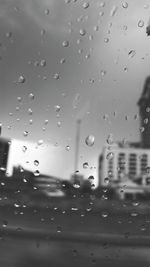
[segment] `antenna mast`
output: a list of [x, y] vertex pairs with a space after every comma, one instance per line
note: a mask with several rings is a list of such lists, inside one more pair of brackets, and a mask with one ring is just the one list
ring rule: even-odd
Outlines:
[[74, 172], [75, 174], [78, 169], [79, 154], [79, 149], [80, 137], [80, 133], [81, 119], [77, 119], [76, 124], [76, 137], [75, 152], [75, 163], [74, 168]]

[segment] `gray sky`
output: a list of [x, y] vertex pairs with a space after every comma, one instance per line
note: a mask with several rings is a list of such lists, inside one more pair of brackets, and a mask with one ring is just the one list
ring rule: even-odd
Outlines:
[[[145, 78], [149, 75], [150, 65], [149, 55], [150, 51], [150, 37], [146, 37], [146, 28], [150, 14], [149, 1], [130, 0], [127, 5], [125, 1], [83, 1], [47, 0], [17, 0], [0, 0], [0, 54], [1, 58], [0, 65], [0, 88], [1, 92], [0, 103], [0, 119], [3, 126], [3, 135], [20, 140], [36, 142], [40, 139], [44, 140], [45, 158], [41, 156], [41, 171], [63, 177], [69, 177], [73, 170], [74, 158], [75, 130], [75, 122], [78, 117], [82, 117], [80, 151], [80, 171], [85, 173], [85, 175], [94, 174], [97, 180], [97, 165], [98, 157], [109, 134], [113, 134], [115, 140], [127, 139], [133, 141], [139, 140], [139, 120], [134, 119], [135, 114], [138, 114], [137, 102], [142, 90]], [[85, 143], [85, 138], [91, 134], [95, 136], [95, 144], [89, 148]], [[51, 151], [56, 157], [56, 164], [50, 164]], [[82, 166], [83, 162], [88, 162], [90, 167], [85, 171]], [[18, 79], [22, 75], [25, 79], [24, 83], [19, 83]], [[60, 112], [56, 112], [55, 105], [60, 105]], [[29, 97], [30, 93], [34, 94], [34, 101]], [[28, 131], [28, 137], [23, 135], [24, 131]], [[70, 145], [70, 151], [66, 150], [66, 145]], [[132, 56], [127, 55], [133, 49]], [[21, 103], [16, 99], [22, 97]], [[46, 126], [44, 121], [49, 120]]]

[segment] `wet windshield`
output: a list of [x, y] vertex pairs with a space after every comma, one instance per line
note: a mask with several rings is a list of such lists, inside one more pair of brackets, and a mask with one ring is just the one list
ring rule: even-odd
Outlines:
[[150, 48], [150, 2], [137, 0], [127, 1], [92, 0], [87, 1], [79, 0], [26, 0], [6, 0], [0, 2], [0, 164], [0, 266], [8, 267], [35, 266], [39, 267], [54, 266], [140, 266], [149, 266], [150, 228], [150, 76], [150, 64], [149, 58]]

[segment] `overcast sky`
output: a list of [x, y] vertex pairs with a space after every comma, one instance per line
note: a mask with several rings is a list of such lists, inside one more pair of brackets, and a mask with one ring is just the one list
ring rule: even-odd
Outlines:
[[[126, 2], [118, 0], [110, 1], [52, 0], [0, 0], [0, 88], [1, 92], [0, 103], [0, 120], [3, 126], [3, 136], [37, 143], [41, 138], [44, 142], [41, 148], [45, 156], [40, 157], [41, 171], [47, 173], [68, 178], [74, 169], [74, 150], [76, 126], [76, 119], [82, 117], [80, 151], [80, 163], [79, 170], [87, 175], [93, 174], [97, 180], [97, 167], [98, 157], [106, 143], [107, 136], [112, 133], [115, 140], [127, 139], [133, 141], [139, 140], [140, 133], [139, 128], [139, 120], [133, 118], [138, 112], [137, 102], [141, 94], [145, 78], [150, 74], [150, 37], [146, 37], [146, 28], [150, 14], [149, 1], [134, 0]], [[85, 144], [85, 140], [88, 135], [95, 135], [95, 144], [90, 148]], [[85, 171], [81, 165], [85, 162], [89, 162], [89, 168]], [[55, 164], [51, 164], [51, 153], [52, 153]], [[60, 111], [55, 107], [56, 105], [60, 106]], [[26, 130], [28, 135], [24, 136]], [[70, 149], [65, 148], [70, 145]]]

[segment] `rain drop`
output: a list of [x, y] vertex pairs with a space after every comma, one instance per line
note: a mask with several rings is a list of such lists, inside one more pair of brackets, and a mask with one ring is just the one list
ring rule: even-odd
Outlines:
[[36, 177], [40, 175], [39, 169], [38, 171], [37, 169], [34, 173], [34, 177], [35, 175]]
[[5, 227], [3, 228], [7, 227], [8, 223], [8, 221], [4, 220], [3, 219], [2, 227]]
[[109, 160], [113, 159], [114, 155], [112, 152], [109, 152], [106, 157], [107, 160]]
[[89, 2], [84, 2], [83, 4], [83, 8], [86, 9], [89, 7]]
[[86, 145], [90, 147], [94, 145], [95, 139], [96, 138], [92, 135], [90, 135], [86, 137], [85, 141]]
[[22, 97], [17, 97], [18, 102], [21, 102], [22, 101]]
[[105, 211], [101, 213], [101, 215], [103, 218], [107, 218], [109, 214], [107, 214], [109, 213]]
[[139, 20], [138, 24], [139, 25], [137, 26], [142, 28], [144, 25], [144, 21], [143, 20]]
[[67, 150], [65, 151], [70, 151], [70, 146], [68, 144], [65, 149]]
[[45, 15], [49, 15], [50, 11], [49, 9], [45, 9], [45, 12], [44, 10]]
[[144, 127], [140, 127], [139, 129], [141, 133], [144, 132], [145, 128]]
[[28, 137], [28, 131], [24, 131], [23, 135], [26, 137], [27, 135]]
[[31, 115], [33, 114], [33, 112], [31, 108], [28, 109], [28, 114]]
[[127, 2], [123, 2], [122, 5], [123, 8], [128, 8], [128, 3]]
[[73, 187], [77, 189], [80, 188], [80, 182], [74, 182], [73, 185]]
[[46, 60], [44, 59], [40, 61], [40, 65], [41, 67], [45, 67], [46, 65]]
[[60, 61], [61, 65], [62, 64], [66, 62], [65, 58], [62, 58]]
[[37, 166], [39, 165], [39, 161], [38, 160], [34, 160], [34, 165]]
[[108, 182], [110, 182], [108, 177], [107, 176], [104, 180], [105, 183], [108, 184], [110, 183]]
[[11, 38], [12, 36], [12, 32], [7, 32], [6, 35], [7, 38]]
[[54, 107], [56, 112], [60, 112], [61, 108], [59, 105], [55, 105], [55, 107]]
[[24, 76], [22, 75], [20, 75], [18, 79], [18, 83], [23, 84], [21, 83], [25, 83], [26, 80]]
[[29, 95], [29, 99], [31, 100], [35, 100], [33, 99], [35, 98], [33, 93], [30, 93]]
[[61, 233], [62, 231], [62, 227], [61, 226], [57, 226], [57, 233]]
[[57, 80], [60, 78], [60, 75], [57, 73], [56, 72], [53, 76], [54, 79]]
[[41, 139], [39, 140], [38, 140], [37, 144], [40, 145], [41, 145], [45, 142]]
[[69, 45], [69, 41], [65, 40], [64, 42], [63, 40], [62, 46], [64, 47], [68, 47]]
[[23, 146], [22, 149], [23, 152], [26, 152], [27, 148], [26, 146]]
[[129, 57], [132, 58], [136, 55], [136, 51], [134, 50], [130, 50], [128, 54]]
[[80, 31], [79, 31], [81, 36], [84, 36], [86, 34], [86, 30], [84, 29], [80, 29]]
[[113, 7], [110, 12], [110, 16], [112, 16], [112, 17], [116, 14], [118, 7], [114, 6]]
[[84, 162], [83, 164], [83, 168], [86, 169], [90, 166], [89, 165], [88, 162]]

